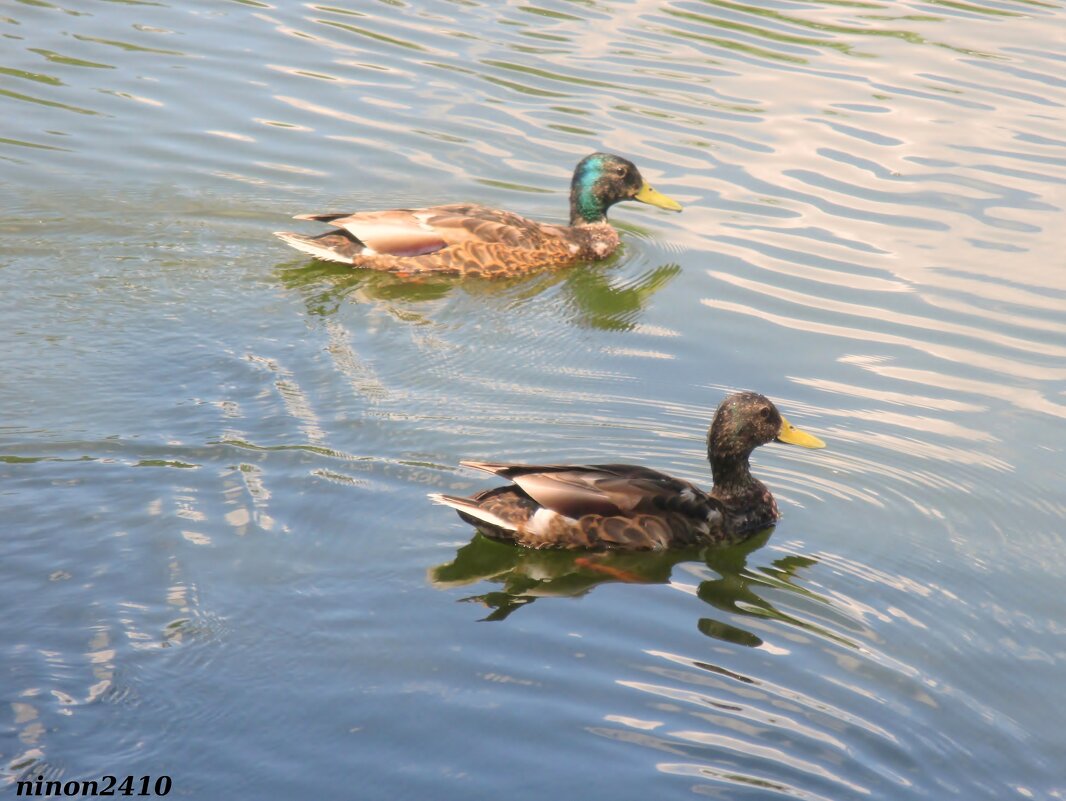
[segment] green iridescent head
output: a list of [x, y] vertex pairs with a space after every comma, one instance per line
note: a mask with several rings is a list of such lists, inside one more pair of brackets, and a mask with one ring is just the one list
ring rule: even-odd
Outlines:
[[674, 211], [680, 211], [682, 207], [679, 203], [654, 190], [646, 183], [633, 163], [616, 155], [604, 153], [594, 153], [581, 160], [575, 169], [571, 186], [570, 204], [571, 208], [570, 225], [605, 222], [607, 210], [615, 203], [626, 200], [634, 200]]

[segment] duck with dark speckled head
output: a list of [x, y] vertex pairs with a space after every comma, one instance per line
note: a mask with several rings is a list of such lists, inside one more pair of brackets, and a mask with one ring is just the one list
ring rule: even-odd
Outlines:
[[780, 514], [770, 490], [751, 474], [749, 460], [755, 448], [775, 441], [812, 449], [825, 448], [825, 442], [791, 424], [767, 397], [754, 392], [737, 392], [724, 399], [717, 409], [708, 432], [707, 449], [714, 485], [709, 492], [683, 480], [644, 466], [625, 464], [521, 464], [464, 460], [460, 464], [511, 480], [511, 484], [485, 490], [469, 498], [440, 494], [429, 496], [436, 502], [454, 508], [460, 516], [491, 538], [531, 548], [645, 550], [740, 542], [775, 524]]

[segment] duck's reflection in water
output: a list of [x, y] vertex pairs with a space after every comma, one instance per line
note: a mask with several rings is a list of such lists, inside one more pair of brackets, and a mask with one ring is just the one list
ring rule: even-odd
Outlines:
[[[772, 527], [737, 545], [729, 547], [709, 546], [654, 552], [601, 552], [533, 550], [494, 541], [479, 534], [458, 550], [453, 561], [429, 569], [428, 578], [434, 586], [443, 589], [486, 581], [501, 585], [500, 589], [462, 598], [466, 602], [479, 603], [490, 610], [484, 621], [502, 621], [516, 610], [544, 597], [580, 597], [603, 583], [663, 584], [669, 582], [675, 566], [682, 563], [701, 563], [718, 576], [698, 582], [695, 593], [702, 601], [733, 616], [746, 616], [777, 620], [807, 629], [812, 625], [779, 610], [762, 595], [768, 590], [789, 590], [811, 598], [818, 597], [792, 582], [798, 572], [818, 563], [815, 558], [788, 554], [754, 570], [748, 566], [749, 555], [766, 544], [772, 532]], [[755, 633], [713, 617], [700, 617], [697, 627], [705, 635], [735, 644], [758, 647], [764, 642]]]
[[[769, 589], [785, 589], [805, 595], [813, 595], [792, 582], [799, 570], [816, 565], [818, 560], [811, 557], [792, 554], [776, 558], [768, 565], [753, 570], [747, 566], [748, 555], [768, 541], [772, 529], [768, 529], [752, 539], [732, 548], [708, 548], [703, 555], [703, 562], [718, 574], [718, 578], [703, 580], [697, 587], [697, 596], [706, 603], [732, 615], [741, 615], [778, 620], [806, 628], [807, 624], [780, 610], [764, 598], [759, 592]], [[705, 617], [698, 621], [698, 629], [707, 636], [737, 644], [756, 647], [763, 645], [763, 640], [752, 632], [714, 618]]]
[[557, 286], [563, 312], [577, 325], [605, 330], [628, 330], [637, 324], [650, 299], [681, 271], [675, 263], [662, 264], [630, 278], [620, 275], [618, 259], [607, 263], [575, 267], [521, 277], [497, 279], [458, 278], [442, 275], [406, 277], [320, 261], [283, 265], [275, 272], [284, 287], [301, 292], [309, 314], [317, 316], [333, 316], [345, 301], [383, 305], [394, 303], [415, 303], [439, 300], [458, 289], [470, 296], [488, 300], [494, 299], [507, 309], [515, 303], [529, 300]]

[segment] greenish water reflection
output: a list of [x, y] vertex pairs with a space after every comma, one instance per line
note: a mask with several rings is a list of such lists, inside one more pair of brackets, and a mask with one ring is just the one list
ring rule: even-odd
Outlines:
[[[767, 543], [773, 533], [772, 527], [735, 546], [690, 548], [651, 553], [601, 552], [530, 550], [489, 539], [480, 533], [457, 551], [454, 559], [427, 571], [432, 584], [442, 590], [483, 581], [501, 585], [501, 589], [461, 598], [462, 602], [477, 603], [491, 610], [483, 621], [502, 621], [515, 611], [544, 597], [569, 598], [584, 596], [600, 585], [613, 583], [662, 584], [670, 582], [675, 566], [690, 562], [701, 563], [718, 576], [700, 581], [695, 594], [705, 603], [728, 614], [776, 620], [851, 645], [845, 638], [782, 611], [764, 597], [767, 590], [784, 590], [829, 605], [829, 601], [794, 583], [799, 573], [818, 564], [813, 557], [792, 554], [776, 558], [769, 565], [753, 570], [748, 566], [749, 556]], [[701, 617], [696, 624], [699, 631], [710, 637], [737, 645], [760, 647], [764, 641], [753, 632], [713, 617]]]
[[615, 261], [591, 266], [583, 265], [517, 278], [489, 279], [463, 279], [448, 276], [404, 277], [315, 260], [310, 263], [286, 264], [275, 269], [278, 279], [286, 288], [300, 291], [309, 314], [321, 317], [332, 316], [346, 302], [396, 302], [419, 303], [438, 300], [455, 291], [482, 298], [503, 298], [505, 302], [531, 299], [555, 287], [560, 287], [567, 305], [573, 310], [573, 321], [582, 326], [613, 331], [631, 330], [652, 298], [680, 273], [681, 269], [677, 263], [665, 263], [629, 280], [619, 275]]

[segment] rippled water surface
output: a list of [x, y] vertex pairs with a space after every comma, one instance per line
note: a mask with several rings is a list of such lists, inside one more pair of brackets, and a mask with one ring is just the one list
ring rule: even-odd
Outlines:
[[[1064, 799], [1066, 740], [1061, 721], [1066, 661], [1066, 257], [1066, 9], [1053, 0], [902, 1], [567, 0], [375, 2], [8, 0], [0, 2], [0, 605], [0, 780], [169, 774], [180, 798], [469, 798]], [[641, 462], [707, 484], [703, 434], [717, 401], [734, 388], [757, 388], [830, 446], [822, 452], [767, 446], [753, 460], [785, 514], [775, 531], [739, 548], [651, 556], [526, 553], [481, 539], [426, 492], [469, 493], [492, 483], [456, 465], [460, 458]], [[686, 209], [680, 216], [629, 203], [613, 210], [625, 247], [611, 262], [509, 281], [400, 280], [306, 260], [270, 236], [291, 214], [473, 199], [559, 222], [572, 164], [594, 149], [622, 153]]]

